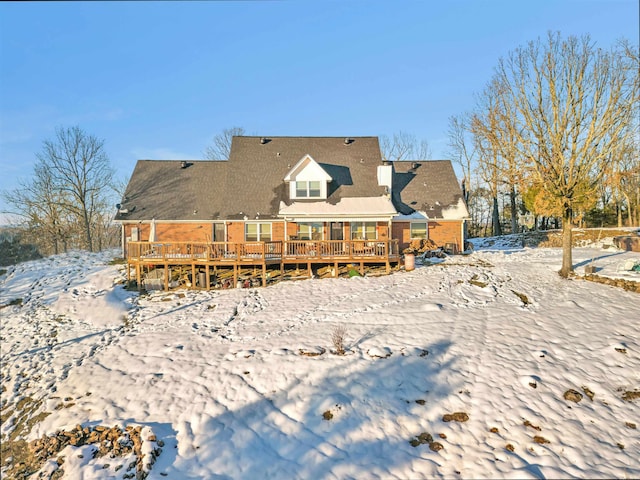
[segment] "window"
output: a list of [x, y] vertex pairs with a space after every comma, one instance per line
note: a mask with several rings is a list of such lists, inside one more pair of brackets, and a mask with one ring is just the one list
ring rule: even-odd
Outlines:
[[321, 198], [321, 188], [320, 181], [296, 181], [296, 198]]
[[323, 236], [323, 227], [322, 223], [298, 223], [298, 238], [302, 240], [322, 240]]
[[271, 223], [246, 223], [245, 226], [245, 241], [271, 241]]
[[427, 222], [412, 222], [410, 226], [410, 239], [427, 239]]
[[376, 222], [351, 222], [351, 239], [354, 240], [375, 240], [377, 236], [376, 226]]

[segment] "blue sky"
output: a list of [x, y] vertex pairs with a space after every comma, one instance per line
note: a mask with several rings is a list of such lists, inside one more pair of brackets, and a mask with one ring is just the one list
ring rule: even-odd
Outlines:
[[250, 134], [265, 136], [288, 135], [338, 136], [389, 135], [403, 130], [429, 142], [434, 158], [448, 158], [447, 136], [448, 118], [472, 108], [475, 94], [483, 88], [500, 56], [550, 31], [560, 31], [564, 36], [589, 33], [598, 46], [609, 48], [622, 36], [637, 44], [639, 35], [638, 0], [382, 1], [290, 1], [116, 2], [1, 2], [0, 12], [0, 190], [11, 190], [31, 175], [35, 157], [45, 139], [53, 138], [56, 126], [77, 126], [105, 140], [105, 148], [119, 177], [128, 179], [137, 159], [199, 159], [214, 135], [231, 126], [242, 126]]

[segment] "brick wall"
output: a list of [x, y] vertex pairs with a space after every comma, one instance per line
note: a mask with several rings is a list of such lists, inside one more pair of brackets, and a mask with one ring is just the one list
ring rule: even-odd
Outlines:
[[[429, 230], [428, 237], [439, 246], [443, 246], [448, 243], [455, 243], [460, 251], [464, 249], [461, 244], [462, 230], [462, 221], [458, 220], [452, 221], [443, 221], [430, 221], [428, 224]], [[392, 238], [400, 240], [400, 250], [406, 248], [410, 245], [411, 241], [410, 222], [393, 222], [392, 227]]]

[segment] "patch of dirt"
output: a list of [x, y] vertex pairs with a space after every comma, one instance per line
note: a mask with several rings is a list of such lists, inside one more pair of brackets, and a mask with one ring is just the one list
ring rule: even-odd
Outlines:
[[488, 282], [484, 282], [478, 279], [478, 275], [474, 275], [469, 281], [469, 284], [482, 288], [484, 288], [488, 286]]
[[461, 412], [456, 412], [452, 414], [447, 414], [443, 415], [442, 421], [447, 422], [453, 421], [460, 422], [464, 422], [468, 421], [469, 417], [467, 413]]
[[333, 419], [334, 415], [333, 414], [330, 410], [328, 410], [324, 412], [323, 415], [322, 414], [324, 420], [328, 421], [332, 419]]
[[640, 293], [640, 281], [636, 281], [621, 279], [614, 279], [600, 276], [595, 274], [591, 274], [582, 277], [582, 279], [593, 282], [621, 288], [627, 291], [635, 293]]
[[509, 451], [514, 453], [515, 449], [513, 445], [509, 443], [504, 447]]
[[533, 439], [535, 443], [540, 444], [546, 444], [550, 443], [550, 441], [541, 436], [534, 436], [534, 438]]
[[524, 426], [533, 428], [534, 429], [537, 431], [541, 431], [542, 430], [541, 427], [534, 425], [530, 422], [530, 421], [526, 420], [523, 422]]
[[622, 398], [624, 400], [628, 402], [631, 402], [640, 398], [640, 391], [638, 390], [635, 390], [631, 391], [627, 391], [623, 393]]
[[310, 348], [300, 348], [299, 350], [299, 354], [303, 356], [312, 357], [320, 356], [326, 352], [326, 348], [319, 347], [314, 349]]
[[527, 306], [532, 304], [527, 295], [524, 294], [516, 291], [515, 290], [511, 290], [513, 294], [517, 296], [522, 302], [524, 306]]
[[587, 396], [592, 402], [595, 395], [593, 391], [591, 391], [588, 387], [584, 386], [582, 386], [582, 389], [586, 396]]

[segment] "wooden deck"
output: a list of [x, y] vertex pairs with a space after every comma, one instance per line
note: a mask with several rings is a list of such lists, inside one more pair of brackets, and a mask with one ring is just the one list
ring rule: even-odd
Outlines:
[[[288, 241], [246, 242], [239, 243], [225, 242], [127, 242], [127, 265], [135, 269], [135, 278], [139, 288], [145, 280], [144, 273], [154, 268], [164, 267], [164, 277], [153, 279], [157, 282], [161, 281], [166, 291], [170, 286], [170, 268], [179, 266], [190, 270], [192, 287], [196, 285], [196, 273], [203, 273], [206, 280], [200, 288], [211, 289], [211, 268], [215, 273], [220, 270], [233, 271], [233, 286], [236, 286], [243, 267], [260, 268], [261, 285], [266, 285], [268, 277], [268, 270], [276, 268], [283, 272], [288, 265], [305, 266], [308, 276], [312, 276], [312, 267], [333, 266], [335, 273], [343, 265], [357, 265], [362, 274], [366, 265], [385, 265], [386, 273], [390, 273], [392, 264], [399, 265], [400, 259], [398, 240], [350, 240], [336, 241], [324, 240], [318, 241], [294, 240]], [[130, 281], [130, 270], [128, 270], [128, 280]]]

